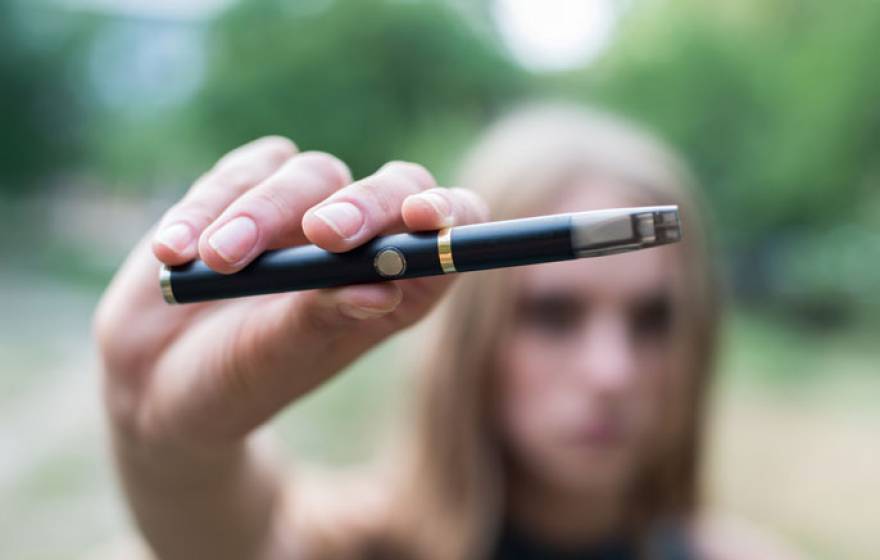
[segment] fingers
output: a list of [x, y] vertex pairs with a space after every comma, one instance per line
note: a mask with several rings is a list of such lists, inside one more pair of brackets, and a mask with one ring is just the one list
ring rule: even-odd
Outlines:
[[436, 186], [436, 181], [426, 169], [418, 164], [402, 162], [390, 162], [371, 176], [358, 181], [342, 189], [320, 204], [308, 210], [302, 220], [303, 231], [308, 240], [330, 251], [339, 252], [352, 249], [386, 230], [402, 226], [401, 205], [408, 196]]
[[229, 273], [241, 269], [267, 248], [296, 244], [304, 241], [301, 225], [304, 213], [310, 208], [351, 182], [351, 175], [346, 165], [334, 156], [320, 152], [306, 152], [291, 158], [272, 175], [231, 203], [214, 222], [203, 231], [199, 240], [199, 254], [208, 266], [220, 272]]
[[472, 191], [458, 187], [450, 188], [442, 188], [438, 187], [429, 189], [421, 193], [407, 197], [403, 202], [401, 210], [403, 221], [408, 229], [417, 231], [424, 230], [433, 230], [454, 225], [460, 225], [485, 221], [489, 219], [489, 213], [488, 206], [482, 198]]
[[159, 260], [170, 265], [183, 263], [198, 257], [198, 237], [233, 200], [272, 174], [297, 152], [295, 144], [286, 138], [275, 136], [268, 136], [244, 145], [232, 151], [218, 161], [216, 165], [196, 182], [184, 198], [167, 212], [160, 223], [152, 243], [152, 250]]
[[405, 227], [412, 230], [427, 230], [484, 220], [488, 217], [486, 206], [479, 197], [463, 189], [441, 189], [428, 171], [418, 164], [391, 161], [369, 177], [351, 184], [351, 173], [342, 161], [326, 153], [311, 152], [295, 155], [296, 146], [284, 139], [269, 137], [244, 146], [221, 159], [214, 169], [197, 182], [186, 197], [166, 214], [153, 241], [154, 254], [166, 264], [179, 264], [200, 256], [210, 268], [222, 273], [231, 273], [240, 270], [266, 249], [311, 242], [335, 252], [349, 250], [386, 231]]

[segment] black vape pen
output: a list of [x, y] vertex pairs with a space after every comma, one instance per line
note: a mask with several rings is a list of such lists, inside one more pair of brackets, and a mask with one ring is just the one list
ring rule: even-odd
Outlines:
[[651, 247], [679, 241], [681, 234], [677, 205], [587, 211], [449, 227], [438, 231], [403, 233], [377, 237], [361, 246], [343, 253], [333, 253], [312, 245], [266, 251], [240, 271], [230, 274], [217, 273], [200, 260], [160, 269], [160, 288], [167, 303], [181, 303], [374, 282], [515, 266], [603, 255]]

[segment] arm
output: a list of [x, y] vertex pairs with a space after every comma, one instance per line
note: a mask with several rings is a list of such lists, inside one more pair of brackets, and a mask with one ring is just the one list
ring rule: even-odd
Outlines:
[[[466, 190], [437, 188], [429, 173], [415, 164], [392, 162], [364, 180], [353, 182], [345, 165], [332, 155], [314, 152], [298, 154], [292, 142], [272, 136], [233, 150], [199, 180], [134, 249], [109, 286], [95, 312], [94, 331], [103, 363], [105, 400], [116, 463], [129, 506], [144, 537], [158, 558], [289, 558], [294, 545], [284, 528], [294, 496], [286, 489], [282, 467], [255, 431], [277, 412], [335, 374], [381, 340], [423, 317], [450, 285], [451, 277], [435, 277], [178, 306], [165, 305], [157, 285], [159, 264], [178, 265], [198, 257], [220, 273], [236, 272], [266, 249], [311, 242], [331, 251], [347, 251], [388, 230], [428, 230], [486, 219], [486, 205]], [[325, 211], [332, 202], [343, 202], [337, 214]]]

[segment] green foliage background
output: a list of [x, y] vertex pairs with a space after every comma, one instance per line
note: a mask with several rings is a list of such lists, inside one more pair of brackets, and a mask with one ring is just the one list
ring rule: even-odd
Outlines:
[[37, 3], [33, 5], [0, 0], [0, 148], [0, 193], [17, 193], [45, 187], [45, 179], [87, 157], [79, 142], [85, 107], [76, 92], [76, 73], [81, 67], [82, 57], [95, 27], [90, 18], [78, 18], [75, 23], [62, 12]]
[[499, 105], [523, 91], [527, 78], [489, 39], [473, 32], [456, 12], [442, 2], [391, 2], [384, 0], [334, 2], [327, 8], [313, 12], [289, 3], [263, 1], [242, 4], [219, 21], [211, 36], [210, 72], [204, 88], [194, 103], [195, 117], [215, 153], [270, 131], [290, 136], [305, 148], [319, 148], [343, 155], [357, 176], [369, 173], [390, 158], [436, 157], [488, 120]]
[[531, 73], [515, 64], [492, 26], [488, 1], [468, 3], [433, 0], [248, 0], [236, 3], [214, 20], [186, 23], [201, 35], [205, 53], [204, 76], [198, 91], [180, 104], [139, 113], [136, 107], [102, 106], [87, 73], [91, 39], [120, 24], [118, 17], [70, 13], [46, 5], [7, 0], [0, 5], [0, 81], [4, 125], [0, 131], [0, 193], [13, 194], [43, 189], [58, 175], [87, 175], [114, 191], [141, 192], [168, 185], [185, 186], [223, 152], [267, 133], [289, 135], [304, 149], [328, 150], [342, 156], [360, 177], [390, 159], [413, 159], [429, 165], [444, 182], [457, 158], [482, 127], [504, 108], [531, 97], [560, 96], [602, 104], [643, 122], [682, 151], [706, 189], [734, 287], [743, 300], [778, 306], [822, 325], [880, 309], [873, 287], [880, 284], [880, 78], [874, 59], [880, 4], [871, 0], [637, 0], [624, 9], [614, 41], [594, 65], [562, 73]]
[[[287, 134], [303, 148], [336, 152], [362, 177], [392, 157], [423, 162], [447, 185], [458, 157], [497, 114], [525, 99], [561, 97], [608, 106], [650, 127], [682, 152], [705, 188], [735, 302], [724, 327], [708, 450], [710, 476], [718, 483], [713, 503], [791, 537], [817, 558], [877, 558], [877, 502], [862, 498], [877, 494], [877, 335], [880, 317], [880, 72], [875, 61], [880, 2], [869, 0], [618, 0], [625, 8], [611, 44], [590, 66], [556, 73], [531, 73], [512, 60], [493, 25], [490, 0], [240, 0], [210, 19], [165, 18], [125, 12], [115, 3], [86, 0], [0, 0], [0, 292], [0, 364], [0, 442], [8, 442], [0, 471], [0, 501], [13, 516], [0, 525], [0, 558], [83, 558], [85, 550], [131, 532], [106, 455], [94, 347], [87, 324], [101, 290], [148, 225], [225, 151], [263, 134]], [[393, 365], [412, 345], [403, 338], [367, 357], [283, 414], [278, 427], [298, 456], [342, 464], [367, 458], [391, 417], [411, 368]], [[186, 65], [187, 45], [199, 47], [193, 66]], [[195, 90], [180, 86], [191, 77]]]

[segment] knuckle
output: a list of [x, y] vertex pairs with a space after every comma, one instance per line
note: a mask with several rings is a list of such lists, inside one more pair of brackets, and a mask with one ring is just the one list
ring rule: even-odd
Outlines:
[[367, 180], [352, 185], [350, 193], [351, 198], [364, 202], [382, 214], [387, 215], [397, 211], [393, 204], [388, 188], [379, 181]]
[[490, 208], [484, 198], [472, 190], [460, 187], [452, 187], [451, 190], [454, 195], [465, 201], [466, 205], [473, 209], [476, 215], [483, 219], [488, 219], [490, 215]]
[[448, 188], [444, 187], [435, 187], [427, 190], [419, 194], [433, 194], [441, 197], [451, 204], [454, 202], [455, 197], [455, 193]]
[[210, 173], [222, 168], [230, 163], [230, 162], [235, 160], [242, 152], [242, 151], [247, 146], [240, 146], [226, 153], [217, 160], [206, 175], [210, 175]]
[[203, 228], [212, 222], [216, 216], [205, 200], [198, 196], [193, 196], [186, 198], [178, 203], [168, 210], [163, 218], [162, 223], [167, 224], [180, 221], [187, 222], [192, 226], [198, 228]]
[[263, 210], [267, 210], [275, 215], [279, 223], [293, 213], [289, 199], [284, 195], [281, 189], [261, 189], [252, 193], [247, 201], [247, 205], [253, 207], [257, 207]]
[[291, 157], [297, 153], [298, 149], [295, 143], [288, 138], [280, 135], [269, 135], [259, 138], [256, 142], [259, 149], [274, 159], [281, 160], [285, 160]]
[[394, 160], [385, 164], [380, 171], [389, 172], [406, 176], [409, 180], [414, 182], [421, 189], [428, 189], [436, 186], [436, 181], [431, 173], [422, 165], [417, 163], [398, 160]]
[[212, 189], [238, 191], [246, 189], [253, 180], [255, 173], [252, 165], [244, 161], [234, 161], [218, 168], [205, 179], [204, 186]]
[[193, 184], [184, 198], [190, 198], [196, 196], [200, 196], [205, 191], [210, 192], [217, 191], [236, 190], [247, 184], [248, 180], [254, 173], [243, 161], [231, 161], [222, 165], [218, 164], [214, 166], [211, 170], [201, 175]]
[[313, 171], [318, 173], [323, 179], [328, 180], [337, 187], [341, 187], [351, 182], [351, 173], [348, 167], [343, 161], [329, 153], [318, 151], [308, 151], [300, 154], [295, 158], [290, 160], [287, 165], [291, 167], [300, 165], [304, 165]]
[[416, 194], [415, 196], [427, 201], [440, 215], [448, 215], [459, 214], [461, 210], [460, 205], [456, 200], [456, 197], [447, 188], [441, 187], [435, 187]]
[[237, 161], [251, 150], [258, 141], [248, 143], [244, 144], [233, 149], [226, 153], [216, 161], [211, 171], [220, 169]]
[[285, 137], [277, 135], [271, 135], [262, 137], [234, 149], [227, 153], [218, 160], [212, 168], [213, 173], [229, 167], [235, 167], [247, 162], [257, 156], [271, 160], [277, 164], [287, 160], [297, 153], [298, 148], [292, 141]]
[[193, 181], [186, 193], [185, 196], [191, 196], [195, 193], [202, 189], [204, 185], [210, 181], [214, 168], [202, 173]]

